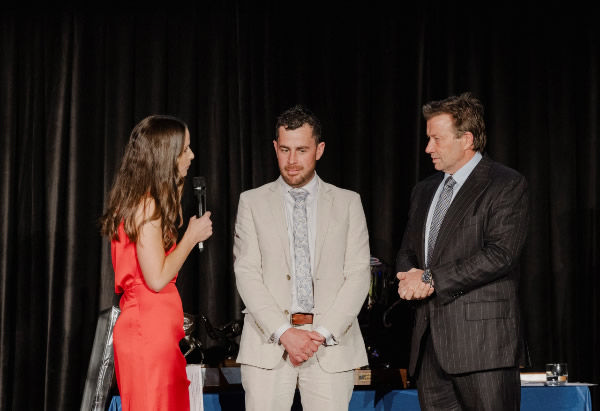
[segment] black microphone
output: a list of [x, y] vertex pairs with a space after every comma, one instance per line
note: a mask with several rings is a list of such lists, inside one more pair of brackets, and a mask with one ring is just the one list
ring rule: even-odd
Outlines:
[[[206, 181], [205, 177], [201, 176], [193, 177], [193, 187], [195, 195], [198, 201], [198, 217], [202, 217], [202, 216], [206, 211]], [[198, 247], [201, 253], [204, 249], [203, 242], [199, 242]]]

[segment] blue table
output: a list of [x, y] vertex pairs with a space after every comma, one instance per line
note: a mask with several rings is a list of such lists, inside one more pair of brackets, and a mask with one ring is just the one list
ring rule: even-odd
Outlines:
[[[565, 386], [554, 387], [538, 386], [524, 386], [521, 390], [521, 410], [534, 411], [550, 411], [554, 410], [569, 411], [592, 411], [590, 392], [588, 386], [572, 384]], [[362, 411], [366, 410], [381, 411], [401, 410], [406, 411], [420, 411], [416, 389], [407, 389], [405, 390], [393, 390], [386, 393], [375, 403], [376, 392], [372, 390], [354, 390], [348, 411]], [[227, 391], [220, 393], [207, 393], [203, 394], [204, 407], [205, 411], [226, 411], [236, 409], [243, 410], [243, 391]], [[108, 411], [121, 411], [120, 397], [113, 397]]]
[[349, 411], [375, 410], [380, 411], [396, 410], [407, 411], [420, 411], [420, 408], [416, 389], [406, 389], [402, 390], [393, 390], [386, 393], [382, 398], [373, 390], [354, 390], [349, 407]]
[[582, 410], [583, 411], [591, 411], [592, 407], [590, 391], [587, 385], [570, 384], [570, 385], [554, 387], [547, 387], [542, 385], [521, 387], [521, 409], [531, 411], [561, 410], [570, 411]]

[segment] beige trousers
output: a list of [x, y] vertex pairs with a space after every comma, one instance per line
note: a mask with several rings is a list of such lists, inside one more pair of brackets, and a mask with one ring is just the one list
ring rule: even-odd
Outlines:
[[[245, 391], [245, 405], [247, 411], [282, 411], [291, 409], [296, 387], [300, 392], [303, 411], [347, 411], [354, 387], [354, 375], [353, 370], [337, 373], [329, 373], [322, 370], [315, 355], [298, 367], [293, 367], [288, 359], [282, 359], [274, 369], [264, 369], [247, 365], [241, 365], [242, 384]], [[325, 346], [318, 349], [326, 349]]]

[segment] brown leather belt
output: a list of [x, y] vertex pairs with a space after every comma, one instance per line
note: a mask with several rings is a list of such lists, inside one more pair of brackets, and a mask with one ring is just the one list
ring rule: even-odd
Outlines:
[[312, 324], [313, 322], [313, 314], [297, 313], [291, 315], [291, 324], [294, 325], [299, 325]]

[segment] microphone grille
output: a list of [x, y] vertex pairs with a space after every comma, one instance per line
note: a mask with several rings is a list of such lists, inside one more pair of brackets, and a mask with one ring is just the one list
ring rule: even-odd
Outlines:
[[206, 178], [203, 176], [197, 176], [193, 177], [193, 187], [196, 189], [202, 189], [206, 187]]

